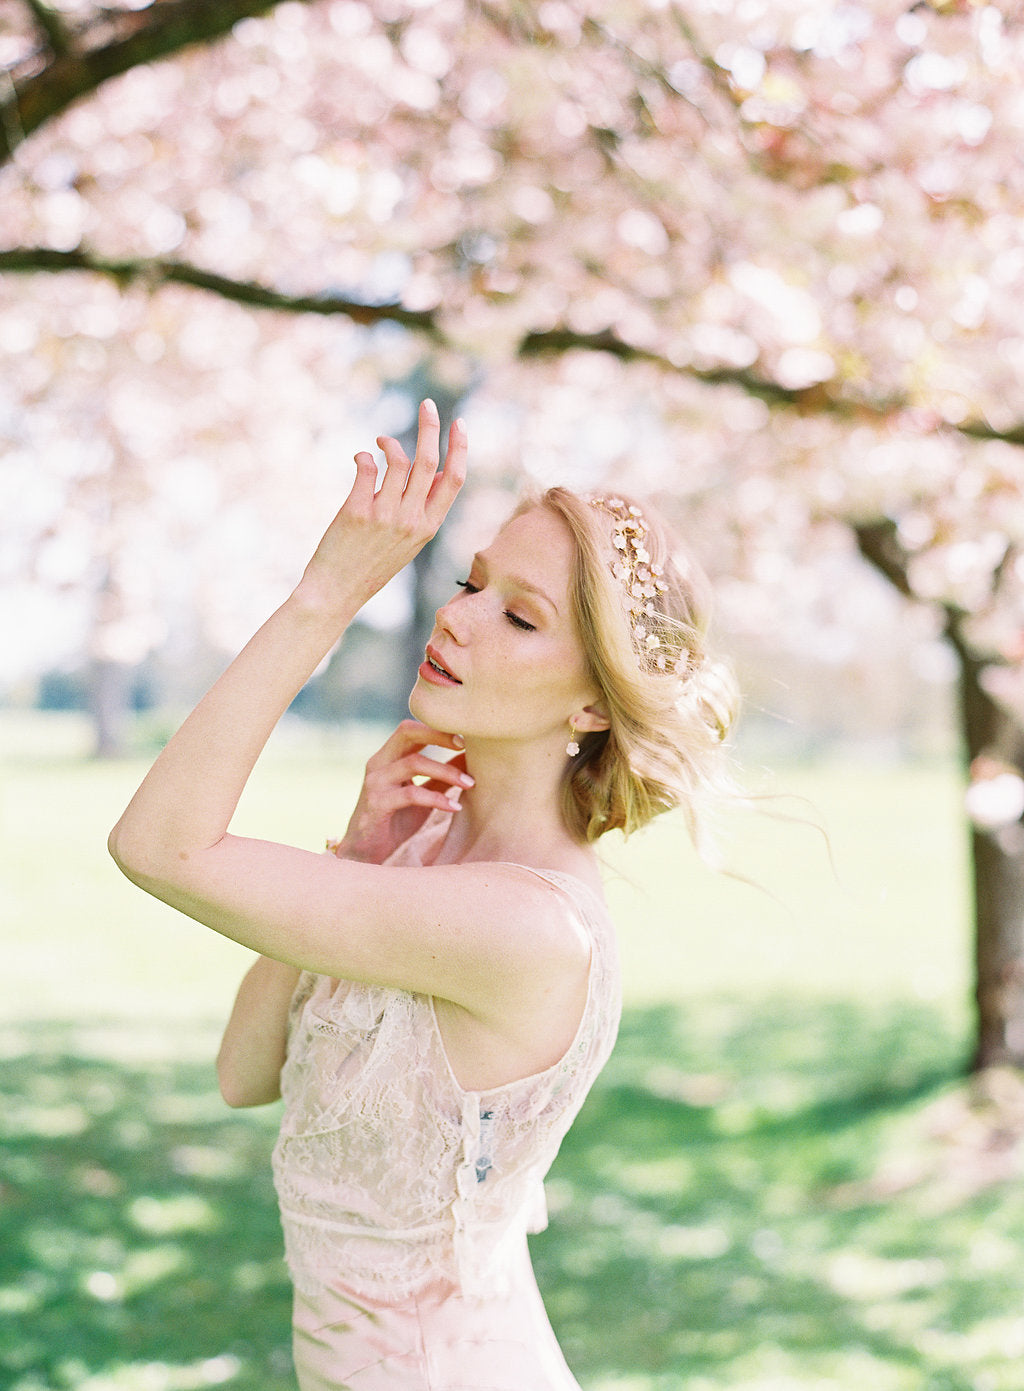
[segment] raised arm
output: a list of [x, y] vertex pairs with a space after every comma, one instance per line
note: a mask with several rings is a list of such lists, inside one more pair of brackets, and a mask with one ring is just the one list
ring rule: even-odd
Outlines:
[[377, 492], [372, 456], [360, 453], [352, 492], [322, 540], [297, 589], [248, 644], [164, 749], [110, 836], [110, 851], [126, 875], [146, 891], [256, 952], [292, 967], [442, 997], [484, 1018], [506, 1019], [518, 1001], [535, 1000], [553, 976], [578, 975], [590, 951], [566, 929], [566, 913], [551, 888], [516, 866], [484, 863], [417, 868], [383, 866], [228, 834], [229, 822], [254, 764], [277, 721], [366, 600], [407, 564], [438, 529], [465, 475], [465, 435], [454, 425], [443, 472], [438, 473], [439, 425], [436, 408], [425, 402], [420, 412], [417, 450], [411, 465], [395, 440], [381, 439], [388, 467]]
[[356, 455], [357, 473], [349, 497], [326, 532], [295, 591], [247, 645], [165, 748], [109, 837], [110, 852], [127, 876], [161, 897], [161, 887], [171, 891], [190, 861], [221, 842], [253, 765], [279, 719], [366, 601], [400, 571], [436, 532], [462, 484], [465, 472], [465, 435], [457, 423], [452, 429], [444, 472], [438, 473], [439, 419], [432, 402], [421, 405], [416, 456], [411, 465], [394, 439], [379, 440], [388, 463], [382, 484], [375, 493], [376, 467], [370, 453]]

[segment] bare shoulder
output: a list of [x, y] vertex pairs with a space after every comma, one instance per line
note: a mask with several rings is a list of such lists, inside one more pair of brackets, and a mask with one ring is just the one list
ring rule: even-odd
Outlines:
[[456, 993], [440, 993], [435, 999], [435, 1009], [449, 1061], [462, 1086], [472, 1089], [486, 1089], [543, 1071], [563, 1056], [576, 1034], [588, 997], [593, 945], [579, 909], [578, 877], [566, 871], [502, 864], [465, 864], [437, 867], [437, 873], [464, 890], [464, 902], [476, 916], [468, 935], [479, 934], [475, 950], [490, 964], [481, 976], [471, 975]]
[[[591, 942], [573, 896], [563, 886], [523, 866], [492, 861], [421, 867], [350, 866], [348, 880], [349, 902], [378, 903], [374, 916], [388, 921], [387, 932], [370, 932], [363, 942], [373, 956], [350, 962], [350, 974], [408, 988], [459, 1005], [480, 1020], [535, 1016], [539, 1001], [562, 1002], [585, 991], [591, 960]], [[359, 934], [349, 938], [346, 955], [351, 953]]]
[[601, 889], [574, 869], [538, 868], [522, 865], [501, 866], [509, 872], [506, 888], [511, 895], [521, 896], [523, 912], [533, 918], [537, 930], [554, 949], [576, 961], [590, 958], [590, 940], [580, 914], [580, 898], [578, 887], [582, 884], [592, 897], [603, 898]]
[[590, 942], [577, 909], [575, 893], [563, 881], [564, 874], [577, 881], [582, 878], [568, 871], [543, 869], [502, 862], [473, 862], [404, 869], [365, 867], [371, 876], [382, 875], [380, 886], [384, 899], [422, 924], [424, 910], [436, 916], [438, 928], [445, 936], [452, 934], [451, 945], [462, 944], [471, 953], [481, 953], [492, 965], [507, 964], [532, 975], [545, 971], [560, 961], [568, 968], [589, 962]]

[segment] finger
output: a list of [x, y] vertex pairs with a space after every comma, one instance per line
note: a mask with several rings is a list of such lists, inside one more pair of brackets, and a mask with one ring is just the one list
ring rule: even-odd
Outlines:
[[407, 719], [400, 722], [392, 738], [408, 742], [410, 746], [424, 747], [431, 745], [459, 750], [465, 747], [460, 735], [434, 728], [412, 719]]
[[[467, 788], [475, 785], [474, 780], [462, 769], [456, 769], [454, 760], [445, 766], [446, 771], [443, 777], [432, 778], [423, 785], [433, 790], [442, 790], [447, 787], [452, 786], [460, 788]], [[459, 776], [453, 780], [453, 775], [456, 771]], [[452, 769], [454, 773], [449, 773], [447, 769]]]
[[390, 765], [394, 760], [411, 747], [424, 746], [431, 741], [428, 736], [420, 742], [416, 732], [418, 727], [415, 721], [405, 720], [398, 725], [382, 746], [371, 755], [366, 764], [367, 772]]
[[450, 811], [458, 809], [460, 804], [458, 799], [462, 789], [457, 786], [440, 790], [427, 784], [409, 783], [395, 789], [385, 813], [390, 815], [412, 806], [431, 808]]
[[413, 515], [422, 512], [431, 484], [437, 475], [437, 464], [440, 452], [441, 423], [433, 401], [424, 401], [420, 406], [419, 425], [416, 435], [416, 453], [405, 484], [405, 496], [402, 500], [406, 510]]
[[460, 752], [450, 759], [446, 761], [445, 766], [457, 769], [464, 773], [467, 771], [466, 756], [464, 752]]
[[361, 451], [355, 455], [356, 476], [349, 494], [349, 501], [362, 510], [366, 510], [372, 503], [376, 485], [377, 467], [372, 455], [365, 451]]
[[467, 470], [468, 439], [464, 420], [460, 418], [452, 422], [443, 471], [434, 475], [426, 501], [426, 513], [435, 529], [439, 527], [465, 482]]
[[447, 793], [430, 788], [429, 785], [422, 785], [417, 789], [421, 794], [425, 794], [425, 799], [420, 804], [427, 805], [443, 811], [457, 811], [461, 809], [461, 803], [460, 798], [461, 788], [456, 787]]
[[440, 421], [437, 405], [428, 397], [421, 404], [419, 409], [417, 443], [414, 464], [430, 470], [431, 476], [438, 466], [440, 455]]
[[415, 753], [407, 756], [390, 765], [388, 769], [382, 769], [375, 775], [379, 779], [395, 785], [417, 778], [424, 778], [443, 782], [447, 785], [469, 787], [474, 785], [474, 779], [454, 760], [438, 760], [421, 753]]
[[396, 507], [401, 500], [409, 474], [410, 464], [407, 455], [398, 441], [391, 437], [380, 436], [376, 442], [384, 454], [386, 463], [385, 473], [378, 492], [378, 497], [384, 502]]
[[402, 720], [386, 741], [368, 760], [366, 766], [368, 771], [386, 768], [411, 751], [432, 745], [460, 750], [464, 745], [461, 736], [435, 729], [413, 719]]
[[427, 781], [424, 785], [434, 787], [459, 787], [467, 789], [475, 786], [475, 779], [463, 768], [458, 766], [454, 761], [448, 762], [442, 762], [432, 761], [433, 765], [429, 770], [421, 770], [427, 777]]

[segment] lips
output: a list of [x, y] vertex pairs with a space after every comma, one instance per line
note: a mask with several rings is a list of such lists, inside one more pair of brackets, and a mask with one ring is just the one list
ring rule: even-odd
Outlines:
[[460, 680], [443, 661], [439, 653], [433, 646], [428, 644], [426, 651], [427, 664], [442, 676], [458, 684], [462, 684]]

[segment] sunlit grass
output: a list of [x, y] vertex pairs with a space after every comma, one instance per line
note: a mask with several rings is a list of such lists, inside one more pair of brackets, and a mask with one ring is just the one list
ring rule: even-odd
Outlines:
[[[753, 883], [715, 873], [696, 858], [680, 819], [665, 817], [624, 845], [614, 836], [604, 849], [609, 901], [620, 930], [627, 1000], [644, 1004], [712, 993], [775, 990], [931, 1000], [961, 1008], [970, 982], [965, 856], [958, 775], [951, 763], [880, 766], [848, 761], [776, 770], [771, 787], [781, 795], [757, 804], [762, 810], [730, 816], [722, 839], [731, 869]], [[67, 757], [86, 742], [77, 723], [8, 718], [0, 723], [0, 750], [6, 754], [0, 815], [5, 857], [0, 884], [6, 970], [0, 991], [6, 1009], [27, 1017], [220, 1018], [248, 958], [244, 950], [149, 899], [123, 880], [105, 853], [105, 835], [146, 770], [146, 758], [103, 764]], [[374, 736], [297, 735], [285, 728], [275, 738], [246, 791], [234, 828], [316, 849], [344, 828]]]
[[678, 820], [667, 816], [610, 852], [609, 900], [622, 931], [627, 993], [639, 1002], [721, 991], [778, 990], [962, 1002], [971, 980], [966, 851], [960, 776], [952, 761], [915, 764], [873, 764], [849, 758], [775, 770], [768, 785], [770, 795], [725, 818], [720, 843], [731, 878], [711, 870], [696, 857]]
[[[1019, 1391], [1024, 1342], [1019, 1252], [1024, 1200], [1012, 1146], [992, 1149], [965, 1105], [960, 1074], [969, 1030], [963, 848], [955, 769], [942, 764], [906, 768], [836, 763], [777, 772], [776, 785], [814, 804], [768, 805], [821, 823], [830, 836], [835, 872], [816, 828], [767, 816], [741, 818], [731, 862], [759, 888], [707, 872], [670, 819], [612, 853], [609, 892], [622, 932], [628, 1006], [619, 1047], [560, 1154], [550, 1183], [551, 1228], [533, 1242], [539, 1276], [567, 1355], [587, 1391]], [[120, 878], [104, 853], [105, 834], [145, 767], [143, 760], [101, 766], [75, 757], [76, 726], [0, 724], [4, 755], [0, 1083], [0, 1384], [11, 1391], [180, 1391], [223, 1384], [235, 1391], [280, 1391], [294, 1386], [289, 1368], [289, 1295], [268, 1164], [278, 1109], [232, 1114], [218, 1099], [211, 1065], [216, 1036], [248, 954], [147, 899]], [[317, 847], [343, 824], [367, 749], [338, 739], [295, 743], [285, 731], [247, 792], [239, 827]]]

